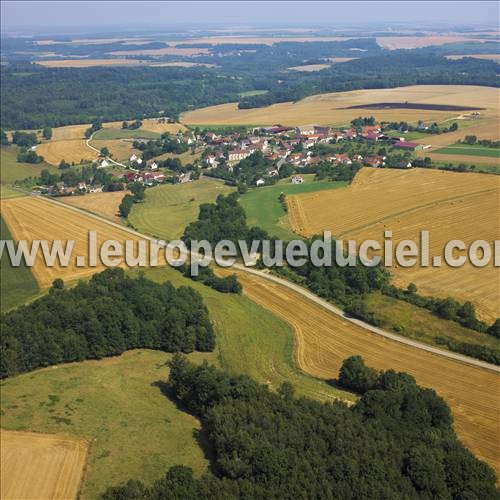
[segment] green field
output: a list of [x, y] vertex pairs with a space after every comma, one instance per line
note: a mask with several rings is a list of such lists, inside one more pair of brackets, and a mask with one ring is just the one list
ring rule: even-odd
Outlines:
[[[5, 249], [0, 264], [0, 310], [3, 312], [36, 297], [40, 292], [38, 285], [33, 275], [30, 270], [24, 263], [18, 267], [12, 267], [6, 251]], [[0, 216], [0, 239], [9, 241], [12, 237], [8, 228], [3, 219]]]
[[122, 129], [106, 128], [102, 128], [95, 133], [93, 137], [94, 140], [130, 139], [138, 138], [153, 139], [161, 138], [161, 134], [155, 132], [139, 129]]
[[0, 184], [0, 199], [7, 199], [25, 196], [22, 192], [3, 184]]
[[496, 158], [500, 158], [500, 149], [485, 147], [487, 146], [475, 145], [470, 145], [457, 143], [447, 147], [438, 149], [432, 152], [439, 154], [449, 154], [469, 156], [476, 156]]
[[404, 133], [394, 130], [390, 130], [384, 132], [387, 136], [394, 137], [398, 138], [403, 137], [408, 141], [412, 141], [415, 140], [420, 139], [429, 134], [427, 134], [420, 132], [414, 131], [416, 132], [410, 132]]
[[[82, 492], [82, 498], [94, 498], [108, 486], [120, 483], [129, 478], [136, 478], [150, 482], [162, 476], [170, 465], [183, 464], [192, 467], [198, 475], [207, 468], [207, 461], [197, 443], [204, 442], [196, 437], [197, 421], [178, 409], [161, 391], [157, 383], [167, 380], [168, 371], [164, 361], [170, 358], [169, 354], [144, 350], [126, 352], [121, 357], [74, 363], [39, 370], [7, 379], [1, 385], [2, 407], [2, 428], [54, 433], [69, 433], [86, 437], [91, 443], [89, 459]], [[293, 332], [288, 324], [244, 296], [220, 293], [199, 283], [189, 280], [172, 268], [145, 270], [146, 277], [158, 281], [170, 280], [175, 286], [186, 285], [192, 286], [202, 294], [216, 331], [217, 348], [214, 353], [189, 355], [194, 360], [206, 359], [233, 374], [246, 374], [276, 390], [283, 381], [290, 381], [294, 386], [297, 394], [323, 400], [339, 397], [354, 401], [354, 395], [337, 390], [324, 381], [307, 376], [296, 368], [293, 358]]]
[[214, 202], [218, 194], [229, 194], [233, 189], [226, 186], [221, 182], [211, 179], [203, 178], [199, 180], [182, 184], [157, 186], [146, 190], [146, 198], [143, 203], [135, 204], [128, 218], [131, 224], [139, 231], [167, 240], [175, 239], [181, 236], [186, 226], [197, 218], [200, 204]]
[[[128, 352], [116, 358], [67, 364], [9, 378], [1, 383], [2, 411], [2, 427], [6, 429], [71, 434], [86, 438], [90, 444], [90, 451], [84, 478], [82, 493], [82, 498], [97, 498], [108, 486], [117, 485], [131, 478], [142, 479], [149, 483], [161, 477], [171, 465], [182, 464], [191, 467], [199, 476], [207, 468], [207, 461], [197, 441], [196, 432], [200, 424], [194, 417], [182, 411], [162, 393], [161, 383], [166, 381], [169, 372], [164, 363], [172, 356], [166, 353], [142, 350]], [[214, 354], [204, 355], [196, 353], [189, 356], [193, 360], [214, 359]]]
[[440, 344], [436, 343], [435, 336], [449, 337], [456, 341], [470, 343], [500, 349], [500, 340], [490, 335], [466, 328], [455, 322], [442, 319], [423, 309], [401, 300], [390, 297], [377, 292], [370, 294], [367, 298], [369, 310], [382, 320], [382, 328], [394, 331], [400, 335], [432, 345], [443, 348]]
[[247, 221], [249, 226], [258, 226], [265, 230], [272, 235], [282, 239], [293, 239], [299, 237], [292, 232], [288, 223], [286, 214], [278, 198], [282, 192], [286, 195], [303, 193], [329, 189], [334, 189], [345, 186], [347, 182], [318, 181], [314, 181], [314, 174], [304, 174], [304, 184], [291, 184], [290, 178], [280, 180], [276, 185], [256, 188], [249, 190], [246, 194], [241, 197], [241, 204], [245, 210], [247, 215]]
[[254, 90], [250, 91], [246, 91], [238, 94], [242, 97], [249, 97], [254, 96], [267, 94], [268, 92], [268, 90]]
[[21, 181], [29, 177], [38, 177], [43, 169], [47, 169], [53, 173], [58, 171], [56, 166], [49, 165], [43, 162], [39, 164], [17, 163], [17, 157], [19, 150], [16, 146], [1, 146], [0, 151], [0, 182], [3, 184], [11, 184], [17, 181]]
[[175, 158], [179, 159], [182, 165], [186, 165], [189, 163], [193, 163], [201, 158], [201, 153], [192, 154], [190, 150], [180, 154], [170, 153], [165, 153], [155, 158], [155, 160], [175, 159]]

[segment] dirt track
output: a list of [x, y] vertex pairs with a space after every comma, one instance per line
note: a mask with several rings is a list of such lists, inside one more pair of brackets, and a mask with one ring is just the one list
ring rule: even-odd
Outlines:
[[471, 366], [424, 351], [378, 336], [339, 317], [295, 292], [282, 286], [245, 273], [237, 272], [244, 287], [244, 293], [256, 302], [284, 319], [294, 327], [296, 338], [295, 358], [298, 366], [311, 375], [327, 379], [337, 378], [342, 359], [357, 353], [363, 356], [367, 364], [378, 369], [394, 369], [407, 372], [414, 376], [421, 385], [431, 387], [444, 397], [452, 409], [455, 421], [455, 428], [460, 438], [475, 454], [489, 463], [500, 473], [500, 461], [498, 441], [500, 400], [500, 377], [498, 373]]

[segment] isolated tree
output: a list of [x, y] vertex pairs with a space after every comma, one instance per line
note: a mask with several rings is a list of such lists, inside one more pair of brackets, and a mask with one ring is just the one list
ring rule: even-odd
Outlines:
[[100, 150], [101, 155], [106, 156], [106, 157], [110, 155], [109, 149], [106, 147], [102, 147]]
[[42, 132], [42, 135], [44, 139], [49, 140], [52, 138], [52, 128], [50, 127], [45, 127]]

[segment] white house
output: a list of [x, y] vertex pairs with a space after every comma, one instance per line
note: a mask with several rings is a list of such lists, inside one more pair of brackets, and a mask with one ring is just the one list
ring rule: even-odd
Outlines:
[[265, 184], [265, 183], [264, 179], [261, 178], [256, 181], [256, 186], [261, 186]]
[[138, 157], [136, 156], [138, 155], [132, 154], [129, 159], [130, 162], [134, 162], [137, 161]]
[[111, 164], [105, 159], [100, 159], [99, 161], [98, 159], [97, 166], [99, 168], [104, 168], [109, 166]]
[[158, 164], [154, 161], [151, 163], [150, 163], [149, 167], [151, 170], [155, 170], [158, 169]]
[[292, 184], [302, 184], [304, 181], [303, 177], [298, 175], [294, 175], [291, 180]]

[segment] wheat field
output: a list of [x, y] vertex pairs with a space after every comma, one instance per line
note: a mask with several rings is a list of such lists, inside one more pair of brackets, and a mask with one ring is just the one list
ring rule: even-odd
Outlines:
[[[494, 240], [499, 238], [499, 214], [500, 178], [496, 176], [420, 169], [405, 170], [364, 168], [359, 172], [351, 185], [345, 188], [297, 195], [288, 197], [289, 215], [293, 229], [300, 234], [310, 236], [329, 229], [339, 240], [355, 239], [358, 243], [367, 239], [373, 239], [383, 244], [385, 231], [392, 230], [394, 246], [404, 238], [420, 242], [420, 230], [430, 231], [430, 256], [441, 256], [446, 242], [453, 239], [463, 240], [467, 246], [475, 239], [484, 239], [492, 245]], [[498, 284], [500, 280], [500, 271], [491, 264], [479, 269], [469, 263], [459, 268], [452, 268], [445, 265], [439, 268], [418, 266], [389, 268], [396, 285], [405, 286], [414, 281], [422, 294], [444, 297], [451, 296], [461, 301], [469, 300], [474, 303], [480, 316], [489, 323], [500, 315]]]

